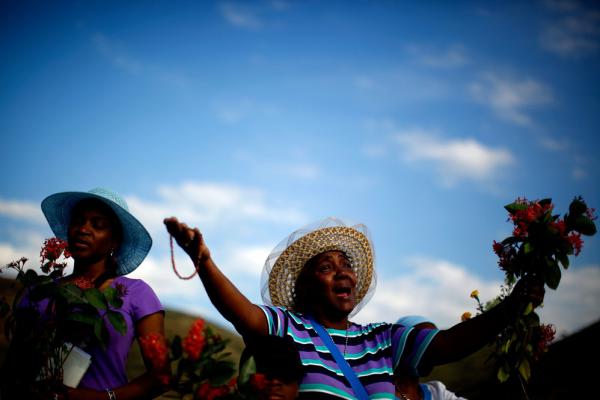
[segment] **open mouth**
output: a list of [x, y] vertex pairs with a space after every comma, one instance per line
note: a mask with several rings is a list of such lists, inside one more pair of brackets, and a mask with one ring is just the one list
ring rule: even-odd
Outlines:
[[350, 298], [352, 295], [352, 286], [348, 285], [341, 285], [333, 288], [333, 291], [336, 296], [336, 297], [344, 299]]

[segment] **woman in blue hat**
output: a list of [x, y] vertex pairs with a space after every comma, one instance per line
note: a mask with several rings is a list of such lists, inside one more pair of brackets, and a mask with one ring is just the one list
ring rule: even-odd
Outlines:
[[[122, 295], [123, 304], [117, 311], [123, 315], [127, 328], [125, 334], [118, 333], [111, 324], [105, 324], [109, 335], [107, 344], [104, 349], [98, 345], [90, 345], [82, 349], [91, 356], [91, 363], [76, 389], [68, 389], [65, 396], [70, 399], [113, 399], [153, 398], [165, 391], [156, 374], [166, 371], [149, 371], [129, 382], [126, 373], [126, 362], [133, 341], [153, 333], [159, 334], [164, 338], [164, 309], [151, 287], [142, 280], [125, 277], [139, 266], [150, 250], [152, 243], [151, 237], [145, 228], [129, 211], [125, 200], [115, 193], [105, 189], [94, 189], [87, 192], [69, 192], [57, 193], [45, 198], [40, 206], [55, 236], [67, 241], [74, 263], [73, 273], [62, 280], [66, 283], [73, 283], [83, 289], [95, 287], [102, 291], [109, 287], [116, 288]], [[34, 304], [41, 312], [48, 304], [47, 300]], [[51, 394], [55, 398], [62, 398], [62, 394]]]

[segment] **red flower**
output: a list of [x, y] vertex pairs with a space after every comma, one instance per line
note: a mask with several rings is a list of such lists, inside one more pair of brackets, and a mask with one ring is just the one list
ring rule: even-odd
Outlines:
[[62, 255], [66, 258], [70, 258], [70, 253], [68, 250], [68, 245], [66, 241], [56, 238], [49, 238], [44, 241], [44, 244], [40, 253], [41, 263], [44, 264], [46, 260], [51, 261], [56, 261]]
[[70, 282], [72, 283], [78, 287], [83, 290], [88, 289], [94, 288], [94, 284], [90, 279], [80, 276], [79, 276], [75, 278]]
[[543, 353], [547, 351], [549, 346], [555, 338], [556, 330], [554, 326], [550, 324], [540, 324], [534, 332], [534, 336], [536, 340], [535, 344], [534, 354], [537, 359]]
[[578, 256], [581, 250], [583, 245], [583, 240], [581, 239], [581, 235], [580, 233], [576, 233], [572, 232], [567, 238], [572, 247], [573, 247], [575, 256]]
[[500, 243], [499, 243], [494, 240], [493, 243], [493, 251], [499, 256], [501, 256], [503, 253], [504, 246]]
[[139, 338], [139, 341], [142, 352], [150, 362], [154, 369], [162, 369], [167, 365], [168, 361], [168, 348], [167, 348], [164, 336], [154, 332]]
[[550, 222], [550, 227], [554, 229], [560, 236], [564, 236], [566, 232], [566, 225], [565, 221], [559, 219], [554, 222]]
[[185, 351], [192, 360], [197, 360], [200, 356], [205, 345], [206, 341], [203, 331], [205, 323], [203, 319], [199, 319], [194, 322], [189, 331], [187, 336], [184, 339], [182, 343], [183, 350]]
[[116, 293], [117, 297], [121, 298], [125, 297], [128, 293], [128, 290], [126, 286], [120, 283], [118, 283], [115, 285]]
[[588, 208], [586, 211], [586, 215], [589, 219], [593, 221], [597, 219], [597, 216], [595, 215], [594, 214], [596, 210], [595, 208]]
[[249, 379], [249, 383], [252, 388], [259, 393], [264, 391], [266, 389], [267, 385], [267, 379], [265, 375], [260, 373], [256, 373], [252, 375], [251, 375]]
[[213, 400], [226, 395], [230, 393], [230, 387], [226, 385], [217, 387], [212, 386], [209, 382], [205, 382], [201, 384], [196, 393], [196, 398], [204, 400]]

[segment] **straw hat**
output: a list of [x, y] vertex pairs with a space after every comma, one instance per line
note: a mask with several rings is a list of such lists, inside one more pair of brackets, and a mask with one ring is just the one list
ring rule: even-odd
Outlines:
[[294, 311], [295, 303], [295, 283], [306, 262], [316, 255], [329, 251], [342, 251], [348, 258], [357, 276], [356, 296], [357, 304], [352, 314], [356, 313], [368, 301], [376, 283], [376, 278], [374, 266], [374, 251], [365, 225], [348, 226], [340, 220], [333, 218], [328, 218], [315, 226], [303, 228], [292, 233], [274, 249], [266, 260], [263, 272], [262, 296], [265, 303], [288, 308]]
[[142, 224], [130, 213], [126, 202], [120, 195], [107, 189], [97, 188], [86, 192], [63, 192], [50, 195], [42, 201], [41, 208], [54, 234], [60, 239], [67, 240], [67, 234], [72, 212], [76, 204], [85, 199], [96, 199], [109, 206], [119, 219], [122, 229], [122, 241], [115, 255], [118, 264], [117, 275], [125, 275], [136, 269], [147, 255], [152, 245], [152, 240], [149, 234]]

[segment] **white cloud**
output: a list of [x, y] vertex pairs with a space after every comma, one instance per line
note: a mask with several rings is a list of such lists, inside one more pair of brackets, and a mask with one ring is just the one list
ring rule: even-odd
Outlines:
[[445, 184], [451, 185], [460, 180], [466, 179], [483, 182], [497, 176], [501, 168], [509, 166], [515, 162], [514, 158], [508, 150], [491, 148], [484, 145], [471, 138], [457, 139], [442, 139], [420, 129], [414, 129], [401, 132], [394, 135], [392, 139], [400, 146], [401, 156], [405, 162], [412, 163], [420, 161], [427, 161], [432, 163], [437, 169], [440, 176]]
[[289, 206], [278, 206], [268, 201], [265, 193], [258, 189], [231, 184], [202, 182], [189, 182], [176, 186], [164, 185], [158, 187], [158, 201], [143, 200], [135, 196], [127, 196], [127, 201], [132, 211], [144, 224], [149, 229], [155, 231], [163, 231], [162, 220], [169, 216], [175, 216], [189, 224], [202, 227], [226, 226], [229, 224], [241, 222], [262, 222], [300, 224], [305, 222], [306, 218], [302, 212]]
[[223, 271], [228, 277], [230, 274], [243, 275], [246, 279], [250, 278], [255, 280], [257, 286], [265, 262], [273, 247], [266, 245], [247, 246], [230, 244], [225, 256], [225, 260], [221, 265]]
[[413, 60], [419, 64], [429, 67], [438, 68], [455, 68], [465, 66], [469, 61], [465, 50], [462, 45], [453, 45], [443, 49], [413, 44], [411, 44], [406, 46], [406, 50]]
[[543, 105], [551, 102], [553, 98], [550, 89], [540, 82], [529, 78], [525, 79], [515, 79], [502, 77], [494, 73], [486, 73], [477, 81], [470, 85], [469, 90], [475, 100], [492, 108], [499, 117], [515, 124], [525, 126], [531, 125], [533, 121], [526, 111], [533, 107]]
[[237, 27], [249, 29], [258, 29], [262, 27], [263, 23], [257, 14], [257, 10], [250, 7], [246, 4], [238, 4], [227, 2], [225, 3], [221, 3], [219, 8], [224, 18], [231, 24]]
[[[172, 308], [205, 318], [218, 318], [217, 314], [213, 306], [211, 305], [201, 282], [197, 275], [191, 279], [187, 280], [179, 279], [172, 270], [171, 261], [168, 257], [149, 257], [133, 272], [127, 276], [134, 279], [143, 279], [154, 291], [163, 305], [168, 308]], [[192, 263], [187, 256], [181, 256], [177, 258], [177, 267], [179, 272], [184, 276], [188, 276], [194, 271]]]
[[[354, 318], [360, 322], [385, 321], [392, 322], [403, 316], [416, 314], [426, 316], [443, 329], [460, 322], [460, 315], [467, 310], [475, 314], [475, 301], [468, 297], [473, 288], [479, 290], [481, 300], [485, 302], [492, 299], [499, 294], [500, 281], [486, 280], [472, 274], [465, 267], [448, 261], [423, 257], [407, 258], [403, 266], [407, 274], [394, 278], [380, 279], [375, 293], [370, 303]], [[598, 320], [600, 316], [598, 305], [600, 301], [600, 264], [583, 267], [573, 267], [563, 273], [563, 278], [557, 292], [547, 289], [544, 306], [539, 312], [542, 322], [554, 324], [557, 328], [559, 335], [574, 332]]]
[[398, 277], [387, 277], [379, 280], [377, 289], [369, 304], [357, 315], [357, 319], [364, 322], [371, 321], [387, 321], [392, 322], [405, 315], [422, 315], [432, 319], [439, 327], [447, 328], [459, 322], [463, 312], [468, 311], [474, 312], [476, 303], [469, 297], [471, 290], [478, 289], [482, 298], [493, 298], [499, 294], [500, 281], [486, 281], [468, 272], [464, 266], [457, 265], [448, 261], [417, 256], [406, 259], [402, 266], [405, 274]]
[[0, 199], [0, 215], [5, 215], [12, 218], [21, 219], [37, 223], [44, 223], [45, 219], [42, 212], [39, 204], [37, 203], [26, 201], [20, 201]]
[[[4, 240], [10, 237], [11, 241], [19, 244], [15, 245], [6, 241], [0, 243], [0, 266], [4, 266], [9, 263], [24, 257], [28, 260], [25, 265], [26, 269], [33, 269], [40, 273], [40, 251], [45, 238], [53, 236], [51, 234], [45, 235], [38, 231], [26, 230], [15, 230], [5, 235]], [[14, 278], [17, 274], [12, 270], [5, 270], [0, 276], [5, 278], [8, 277]], [[72, 270], [72, 262], [70, 259], [65, 273], [70, 273]]]
[[539, 38], [542, 48], [548, 51], [563, 57], [577, 57], [586, 55], [596, 51], [600, 46], [600, 11], [597, 9], [586, 9], [582, 3], [569, 1], [546, 1], [545, 4], [548, 9], [560, 13], [559, 19], [545, 25], [544, 29], [540, 33]]
[[563, 276], [557, 291], [547, 289], [543, 308], [539, 312], [542, 321], [555, 324], [559, 334], [572, 333], [600, 319], [600, 311], [599, 307], [600, 301], [600, 265], [590, 265], [580, 267], [574, 266], [563, 272]]

